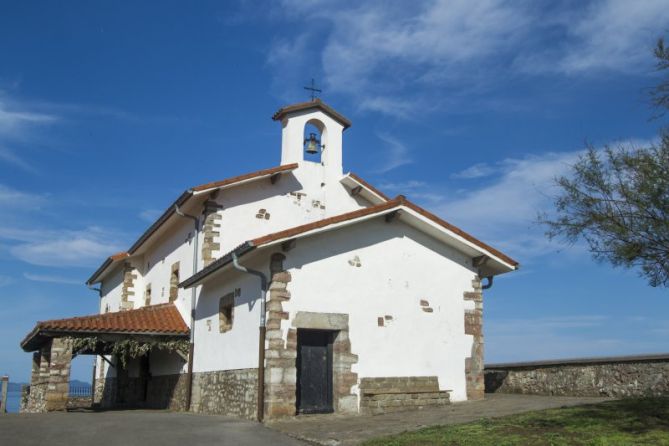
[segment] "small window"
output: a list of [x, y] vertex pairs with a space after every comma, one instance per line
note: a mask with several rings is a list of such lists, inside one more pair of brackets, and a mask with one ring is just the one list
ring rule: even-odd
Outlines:
[[146, 287], [144, 296], [145, 306], [147, 306], [151, 305], [151, 284], [148, 284]]
[[226, 332], [232, 329], [234, 312], [234, 302], [235, 294], [236, 293], [232, 292], [227, 294], [220, 299], [219, 308], [219, 330], [221, 333]]

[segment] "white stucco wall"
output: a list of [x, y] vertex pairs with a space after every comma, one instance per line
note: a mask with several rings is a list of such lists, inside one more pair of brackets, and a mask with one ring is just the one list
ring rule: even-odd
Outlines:
[[118, 264], [115, 268], [105, 279], [100, 285], [101, 292], [100, 307], [100, 313], [104, 313], [108, 307], [110, 312], [119, 311], [121, 299], [123, 278], [122, 265]]
[[[359, 361], [353, 368], [360, 378], [391, 376], [437, 376], [441, 390], [451, 390], [452, 401], [466, 400], [465, 358], [469, 356], [473, 337], [464, 333], [464, 310], [472, 304], [463, 300], [463, 292], [472, 289], [471, 282], [475, 275], [470, 259], [399, 222], [388, 224], [381, 218], [346, 229], [298, 241], [297, 248], [287, 253], [285, 265], [293, 277], [288, 287], [292, 298], [284, 304], [284, 310], [290, 313], [291, 320], [283, 322], [282, 328], [288, 330], [297, 311], [349, 314], [350, 337], [353, 353], [359, 355]], [[423, 312], [420, 299], [428, 300], [433, 313]], [[392, 320], [379, 327], [377, 317], [392, 316]], [[356, 257], [360, 260], [360, 268], [348, 263]]]
[[[221, 224], [219, 241], [221, 249], [215, 255], [223, 255], [245, 241], [293, 227], [369, 206], [365, 199], [351, 197], [345, 187], [338, 182], [325, 183], [323, 166], [309, 162], [303, 162], [298, 169], [288, 174], [284, 174], [274, 185], [267, 179], [221, 191], [215, 201], [224, 208], [218, 212], [223, 218], [217, 223]], [[255, 217], [263, 210], [270, 215], [269, 219]], [[290, 192], [300, 193], [299, 198]]]
[[[146, 286], [150, 284], [152, 293], [151, 300], [152, 305], [169, 302], [170, 279], [173, 264], [179, 261], [179, 278], [181, 282], [192, 275], [193, 247], [193, 238], [194, 228], [191, 219], [181, 218], [179, 222], [164, 236], [152, 243], [151, 247], [140, 257], [141, 261], [138, 270], [138, 277], [135, 281], [135, 309], [144, 306], [144, 297]], [[188, 324], [188, 305], [184, 306], [184, 300], [190, 299], [190, 290], [179, 289], [177, 302], [175, 302], [181, 311]], [[200, 244], [203, 238], [200, 233]]]
[[[259, 299], [261, 295], [259, 278], [231, 270], [228, 274], [222, 275], [216, 279], [206, 283], [202, 288], [196, 311], [195, 352], [194, 372], [251, 368], [258, 368], [258, 343], [260, 315]], [[226, 332], [221, 333], [219, 329], [219, 306], [220, 298], [233, 291], [238, 288], [241, 294], [235, 297], [235, 304], [232, 329]], [[261, 268], [259, 264], [252, 262], [246, 265], [252, 268]]]
[[[465, 359], [471, 355], [472, 336], [464, 334], [464, 309], [472, 307], [472, 302], [463, 301], [463, 292], [472, 290], [472, 280], [475, 275], [470, 258], [442, 244], [401, 222], [385, 223], [383, 217], [347, 228], [299, 240], [295, 248], [286, 253], [285, 267], [290, 271], [293, 280], [287, 285], [292, 297], [282, 305], [291, 317], [281, 325], [285, 335], [298, 311], [349, 314], [349, 333], [353, 353], [359, 355], [359, 361], [353, 368], [360, 378], [392, 376], [437, 376], [441, 390], [451, 390], [452, 401], [466, 400]], [[203, 285], [197, 309], [195, 372], [257, 367], [258, 305], [254, 300], [260, 295], [258, 278], [229, 270]], [[218, 327], [218, 307], [220, 296], [241, 288], [241, 296], [236, 299], [233, 330], [220, 334]], [[255, 269], [267, 270], [272, 249], [256, 254], [253, 261], [243, 258], [242, 263]], [[427, 300], [433, 312], [424, 312], [420, 300]], [[382, 327], [378, 326], [377, 317], [392, 316]], [[358, 257], [361, 267], [350, 264]]]

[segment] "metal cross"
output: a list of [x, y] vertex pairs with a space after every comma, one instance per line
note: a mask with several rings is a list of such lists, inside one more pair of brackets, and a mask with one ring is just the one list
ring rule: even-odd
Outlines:
[[311, 99], [313, 101], [314, 101], [316, 97], [316, 93], [322, 93], [322, 90], [315, 87], [315, 82], [313, 78], [311, 80], [311, 86], [309, 87], [305, 86], [304, 89], [310, 91]]

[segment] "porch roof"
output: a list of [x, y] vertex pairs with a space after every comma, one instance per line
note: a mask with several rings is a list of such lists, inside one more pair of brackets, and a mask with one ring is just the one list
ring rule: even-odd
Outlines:
[[39, 321], [32, 330], [23, 340], [20, 345], [24, 351], [36, 351], [48, 338], [67, 336], [80, 336], [88, 334], [139, 335], [179, 337], [188, 337], [190, 332], [178, 309], [171, 303], [148, 306], [133, 310], [68, 318], [43, 321]]

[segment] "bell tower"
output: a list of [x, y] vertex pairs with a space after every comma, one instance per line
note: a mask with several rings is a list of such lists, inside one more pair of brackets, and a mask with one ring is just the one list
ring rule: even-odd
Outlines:
[[344, 130], [351, 126], [351, 122], [319, 99], [315, 97], [313, 100], [284, 107], [274, 114], [273, 119], [282, 123], [282, 141], [281, 164], [298, 163], [306, 168], [320, 166], [325, 178], [339, 179], [343, 173], [342, 160], [342, 135]]

